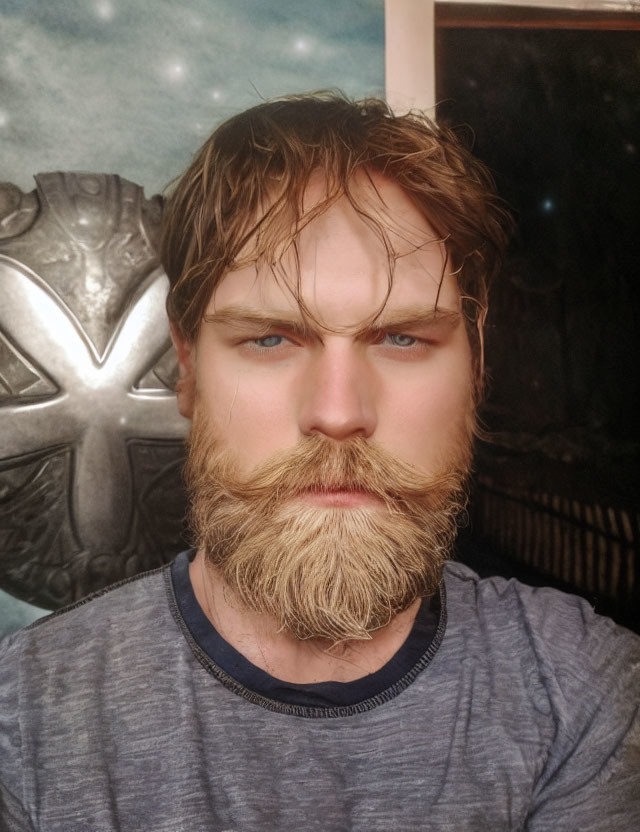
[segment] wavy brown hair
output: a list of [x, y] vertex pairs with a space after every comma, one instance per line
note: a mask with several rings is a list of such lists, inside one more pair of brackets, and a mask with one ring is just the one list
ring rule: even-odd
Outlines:
[[[171, 285], [166, 307], [171, 320], [187, 340], [194, 340], [213, 290], [228, 271], [253, 261], [269, 263], [272, 270], [287, 247], [295, 244], [299, 230], [344, 194], [362, 217], [380, 233], [389, 253], [389, 291], [393, 277], [394, 255], [386, 229], [350, 187], [356, 175], [380, 173], [401, 186], [445, 243], [449, 265], [457, 274], [475, 366], [476, 387], [479, 394], [483, 370], [483, 331], [489, 284], [501, 267], [511, 224], [510, 216], [496, 195], [492, 177], [484, 165], [471, 155], [451, 130], [436, 124], [419, 111], [396, 117], [384, 101], [377, 99], [352, 101], [336, 93], [320, 93], [270, 100], [231, 118], [216, 129], [196, 155], [191, 165], [170, 190], [165, 205], [161, 258]], [[311, 175], [322, 172], [327, 184], [327, 198], [310, 209], [303, 208], [303, 197]], [[295, 294], [303, 312], [310, 315], [299, 294]]]

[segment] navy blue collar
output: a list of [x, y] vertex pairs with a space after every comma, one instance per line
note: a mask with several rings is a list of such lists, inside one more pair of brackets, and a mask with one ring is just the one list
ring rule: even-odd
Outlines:
[[195, 555], [195, 549], [180, 553], [171, 566], [171, 575], [175, 596], [181, 616], [196, 642], [212, 661], [243, 686], [269, 699], [293, 705], [312, 707], [325, 707], [348, 706], [367, 700], [394, 686], [422, 660], [437, 632], [444, 626], [445, 616], [441, 614], [441, 597], [438, 591], [432, 598], [423, 600], [411, 631], [406, 640], [393, 657], [378, 671], [351, 682], [326, 682], [302, 685], [279, 680], [251, 663], [219, 635], [202, 610], [194, 594], [189, 575], [189, 564]]

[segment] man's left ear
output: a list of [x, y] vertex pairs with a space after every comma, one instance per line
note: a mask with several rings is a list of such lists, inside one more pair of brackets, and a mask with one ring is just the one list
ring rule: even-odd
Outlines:
[[176, 390], [178, 402], [178, 408], [181, 415], [190, 420], [193, 416], [196, 386], [195, 381], [195, 344], [187, 339], [172, 322], [170, 326], [171, 337], [178, 356], [179, 379], [176, 385]]

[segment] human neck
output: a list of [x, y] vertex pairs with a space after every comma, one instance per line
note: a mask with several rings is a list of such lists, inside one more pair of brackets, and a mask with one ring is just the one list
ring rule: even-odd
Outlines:
[[289, 632], [279, 631], [276, 621], [270, 615], [254, 612], [242, 607], [220, 575], [205, 564], [204, 552], [199, 551], [189, 567], [190, 580], [197, 600], [204, 613], [221, 636], [249, 661], [274, 677], [291, 683], [308, 684], [330, 681], [349, 682], [375, 672], [385, 665], [403, 644], [410, 632], [420, 606], [419, 598], [409, 608], [395, 617], [387, 626], [373, 632], [369, 641], [353, 640], [334, 646], [325, 639], [299, 640]]

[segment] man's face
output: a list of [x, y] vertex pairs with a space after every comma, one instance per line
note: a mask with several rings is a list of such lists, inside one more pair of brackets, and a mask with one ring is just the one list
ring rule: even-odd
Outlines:
[[[277, 457], [286, 463], [274, 481], [285, 502], [262, 502], [259, 535], [277, 514], [289, 548], [310, 545], [308, 562], [320, 556], [313, 547], [322, 536], [334, 542], [323, 551], [341, 549], [348, 538], [355, 549], [374, 545], [398, 519], [390, 518], [383, 494], [386, 470], [394, 483], [414, 471], [428, 489], [429, 479], [467, 469], [473, 420], [471, 358], [455, 276], [448, 271], [444, 246], [404, 192], [390, 181], [378, 176], [373, 185], [363, 178], [354, 185], [384, 228], [396, 255], [391, 292], [380, 317], [371, 325], [371, 318], [383, 304], [389, 283], [388, 250], [376, 230], [362, 220], [344, 196], [302, 230], [298, 242], [298, 264], [286, 254], [276, 273], [253, 266], [228, 273], [212, 295], [195, 346], [179, 345], [182, 368], [192, 383], [184, 386], [180, 398], [184, 415], [197, 414], [192, 444], [201, 493], [208, 459], [221, 451], [233, 462], [235, 476], [251, 484], [252, 473], [263, 483], [262, 471]], [[346, 489], [322, 493], [324, 472], [340, 467], [316, 465], [301, 475], [304, 491], [286, 493], [296, 473], [287, 473], [287, 455], [302, 447], [334, 449], [337, 454], [358, 445], [378, 451], [377, 463], [355, 467], [367, 481], [353, 483]], [[298, 274], [301, 299], [315, 319], [306, 323], [289, 287], [295, 286]], [[315, 179], [306, 194], [309, 205], [324, 195], [322, 183]], [[346, 585], [368, 561], [366, 548]], [[244, 529], [256, 510], [233, 522]], [[367, 622], [371, 628], [384, 617], [379, 609]], [[423, 510], [412, 508], [410, 497], [404, 514], [414, 517]], [[400, 549], [411, 548], [401, 535], [393, 545]], [[396, 602], [393, 612], [413, 601], [415, 596]], [[393, 557], [382, 551], [391, 572], [395, 571]], [[221, 529], [225, 523], [223, 512], [212, 525]], [[440, 522], [422, 518], [415, 528]], [[234, 525], [224, 533], [239, 541]], [[276, 550], [275, 533], [264, 546]], [[256, 548], [256, 557], [265, 560], [265, 548]], [[421, 546], [420, 532], [416, 531], [416, 549]], [[222, 482], [216, 501], [227, 488]], [[304, 456], [295, 459], [302, 470]], [[338, 639], [341, 630], [326, 635]]]
[[[316, 433], [338, 441], [359, 435], [426, 473], [434, 472], [458, 437], [461, 422], [471, 418], [472, 371], [470, 349], [460, 308], [460, 298], [455, 277], [446, 269], [444, 245], [396, 183], [380, 178], [374, 180], [387, 209], [380, 207], [382, 224], [388, 225], [390, 215], [396, 227], [389, 230], [390, 240], [400, 255], [395, 262], [391, 293], [376, 327], [392, 319], [415, 317], [417, 309], [427, 320], [380, 333], [377, 344], [371, 336], [315, 331], [302, 338], [275, 324], [266, 333], [257, 325], [239, 320], [203, 323], [189, 360], [200, 402], [219, 441], [234, 452], [243, 471], [249, 472], [276, 452], [296, 445], [301, 437]], [[299, 242], [301, 296], [312, 314], [329, 328], [359, 327], [379, 308], [388, 289], [388, 256], [381, 238], [359, 218], [344, 197], [302, 231]], [[208, 304], [207, 315], [248, 311], [272, 318], [303, 322], [293, 295], [279, 284], [271, 271], [248, 268], [227, 273]], [[415, 252], [414, 241], [435, 240]], [[284, 260], [290, 266], [289, 279], [295, 286], [295, 265]], [[441, 317], [428, 320], [436, 306]], [[360, 187], [372, 191], [369, 183], [359, 183]]]

